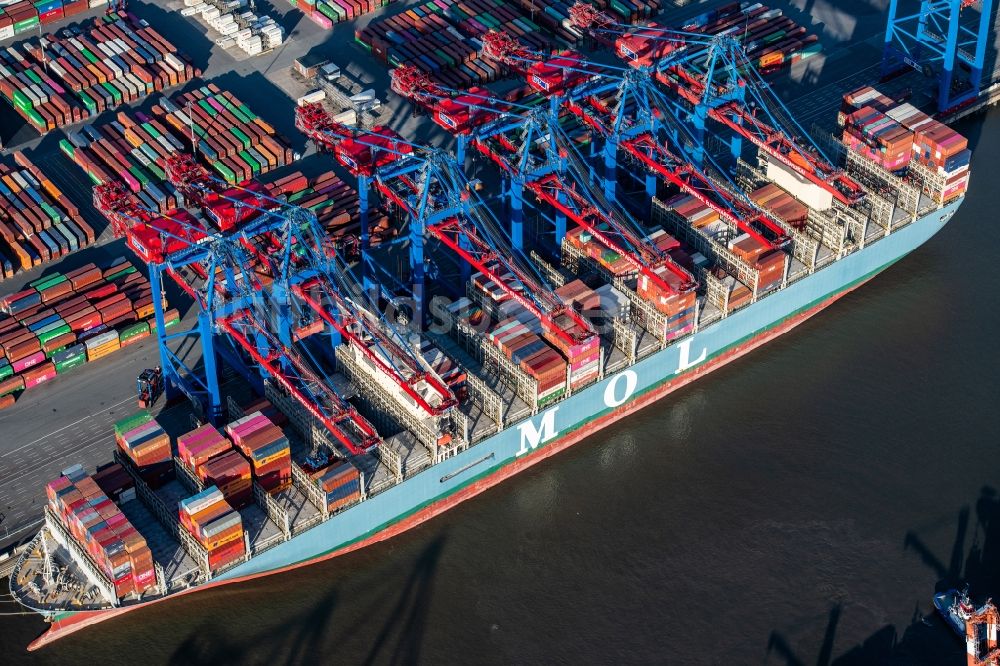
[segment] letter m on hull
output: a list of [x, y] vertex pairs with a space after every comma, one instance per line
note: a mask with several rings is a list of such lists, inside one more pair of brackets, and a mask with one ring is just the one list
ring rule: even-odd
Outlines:
[[525, 454], [557, 436], [558, 432], [555, 428], [555, 415], [560, 407], [557, 406], [542, 414], [536, 426], [536, 419], [529, 420], [517, 426], [520, 433], [520, 448], [516, 455], [521, 456]]

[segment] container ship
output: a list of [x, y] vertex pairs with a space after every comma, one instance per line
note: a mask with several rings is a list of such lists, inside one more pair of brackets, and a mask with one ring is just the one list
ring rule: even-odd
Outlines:
[[[114, 460], [92, 472], [73, 466], [48, 484], [43, 528], [20, 557], [9, 581], [13, 596], [50, 623], [32, 649], [90, 625], [170, 599], [327, 560], [406, 531], [789, 331], [926, 242], [957, 212], [968, 184], [971, 153], [964, 137], [920, 111], [868, 87], [845, 94], [832, 158], [781, 125], [785, 116], [740, 44], [688, 36], [685, 46], [663, 28], [626, 26], [611, 44], [636, 74], [609, 73], [576, 52], [529, 50], [505, 32], [485, 32], [480, 56], [497, 70], [524, 76], [526, 85], [502, 97], [483, 89], [451, 90], [411, 65], [396, 67], [392, 88], [456, 138], [454, 152], [411, 143], [387, 127], [349, 127], [314, 95], [296, 107], [296, 126], [358, 180], [356, 262], [349, 262], [311, 211], [267, 189], [216, 178], [190, 154], [162, 155], [165, 176], [198, 214], [153, 213], [113, 181], [95, 187], [95, 203], [148, 266], [153, 294], [170, 278], [192, 296], [199, 310], [206, 390], [196, 391], [164, 350], [164, 378], [192, 399], [195, 411], [140, 412], [115, 424]], [[717, 168], [712, 145], [698, 130], [667, 122], [671, 100], [696, 107], [711, 98], [703, 122], [729, 132], [731, 167]], [[465, 173], [466, 158], [483, 160], [501, 176], [503, 211]], [[368, 227], [395, 225], [403, 231], [376, 244]], [[150, 330], [164, 331], [163, 305], [154, 297]], [[731, 49], [733, 69], [715, 65], [719, 44]], [[221, 359], [243, 379], [221, 382], [216, 367]], [[390, 324], [383, 309], [387, 304], [403, 315]], [[212, 112], [223, 125], [229, 116], [222, 106]], [[593, 24], [576, 17], [578, 35]]]

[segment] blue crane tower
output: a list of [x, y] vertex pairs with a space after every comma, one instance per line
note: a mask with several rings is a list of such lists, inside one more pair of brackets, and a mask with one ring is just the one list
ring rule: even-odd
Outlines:
[[[938, 76], [937, 107], [939, 111], [946, 111], [974, 100], [980, 92], [988, 38], [991, 22], [993, 0], [920, 0], [918, 7], [916, 0], [890, 0], [888, 21], [885, 36], [882, 69], [885, 76], [909, 66], [929, 74], [933, 72]], [[962, 21], [970, 13], [964, 10], [979, 11], [978, 19]]]

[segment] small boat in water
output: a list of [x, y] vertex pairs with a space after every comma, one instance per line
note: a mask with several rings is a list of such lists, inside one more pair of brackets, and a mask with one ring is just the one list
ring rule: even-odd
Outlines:
[[[935, 595], [933, 601], [935, 606], [948, 624], [958, 635], [964, 638], [966, 634], [966, 624], [977, 612], [973, 603], [968, 594], [968, 587], [961, 590], [953, 589]], [[990, 605], [989, 601], [980, 610], [985, 610]]]

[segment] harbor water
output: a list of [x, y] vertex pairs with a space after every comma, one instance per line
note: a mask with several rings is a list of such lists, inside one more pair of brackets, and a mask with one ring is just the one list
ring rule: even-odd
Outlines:
[[996, 416], [1000, 387], [1000, 297], [995, 266], [1000, 247], [1000, 193], [991, 164], [1000, 161], [1000, 111], [956, 126], [974, 148], [973, 178], [965, 204], [944, 230], [920, 249], [793, 332], [401, 537], [328, 562], [160, 604], [78, 633], [30, 655], [23, 648], [45, 628], [34, 616], [3, 616], [4, 663], [282, 664], [287, 663], [381, 663], [963, 664], [965, 647], [933, 613], [934, 590], [968, 580], [974, 595], [1000, 596], [1000, 421]]

